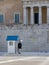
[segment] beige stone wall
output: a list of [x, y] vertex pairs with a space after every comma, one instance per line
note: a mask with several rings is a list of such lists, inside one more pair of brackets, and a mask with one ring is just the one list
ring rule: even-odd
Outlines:
[[10, 23], [14, 23], [14, 13], [20, 13], [20, 23], [22, 23], [23, 19], [23, 8], [22, 1], [20, 0], [4, 0], [0, 2], [0, 13], [3, 13], [5, 17], [5, 22], [3, 23], [7, 24]]
[[[0, 2], [0, 13], [4, 14], [4, 20], [5, 18], [4, 23], [5, 24], [11, 24], [15, 23], [14, 20], [14, 13], [20, 13], [20, 23], [23, 23], [23, 4], [21, 0], [3, 0], [1, 1]], [[43, 22], [41, 23], [46, 23], [47, 19], [47, 11], [46, 9], [42, 8], [42, 20]], [[31, 14], [30, 8], [28, 8], [28, 24], [30, 24], [30, 12]], [[38, 7], [34, 7], [34, 13], [39, 12], [39, 8]], [[44, 17], [43, 16], [45, 16], [45, 20]], [[45, 12], [46, 14], [44, 14]], [[31, 1], [32, 0], [30, 0], [30, 1]], [[38, 0], [38, 1], [39, 1], [40, 0]]]

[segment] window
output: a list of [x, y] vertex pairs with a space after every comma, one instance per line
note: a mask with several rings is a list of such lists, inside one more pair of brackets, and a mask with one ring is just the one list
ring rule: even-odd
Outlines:
[[15, 14], [15, 23], [19, 23], [19, 14]]
[[3, 16], [4, 15], [0, 14], [0, 23], [3, 23]]
[[13, 46], [13, 42], [9, 42], [9, 45], [12, 46]]

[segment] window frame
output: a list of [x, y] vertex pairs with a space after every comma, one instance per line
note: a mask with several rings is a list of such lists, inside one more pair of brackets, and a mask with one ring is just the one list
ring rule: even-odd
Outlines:
[[13, 46], [13, 41], [9, 41], [9, 46]]
[[19, 20], [18, 25], [20, 22], [20, 13], [15, 12], [14, 15], [14, 23], [17, 24], [15, 21], [15, 14], [19, 14]]
[[0, 22], [0, 24], [6, 23], [5, 22], [5, 14], [0, 12], [0, 15], [3, 15], [3, 22]]

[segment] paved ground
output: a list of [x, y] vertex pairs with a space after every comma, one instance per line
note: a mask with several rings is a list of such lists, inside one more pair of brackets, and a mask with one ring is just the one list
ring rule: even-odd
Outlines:
[[14, 54], [2, 53], [0, 51], [0, 65], [49, 65], [49, 53], [38, 53], [36, 52], [37, 53], [31, 52], [24, 52], [20, 54]]
[[47, 56], [43, 56], [45, 57], [41, 56], [0, 56], [0, 65], [49, 65], [49, 57]]
[[[49, 56], [49, 52], [21, 52], [20, 56]], [[6, 52], [0, 52], [0, 56], [9, 56], [11, 55]], [[10, 54], [12, 55], [16, 56], [14, 55], [19, 56], [19, 54], [17, 53], [15, 54]]]

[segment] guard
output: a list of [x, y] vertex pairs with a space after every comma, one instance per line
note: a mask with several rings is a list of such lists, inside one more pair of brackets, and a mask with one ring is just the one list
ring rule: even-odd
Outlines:
[[22, 44], [19, 40], [18, 47], [18, 54], [21, 54]]

